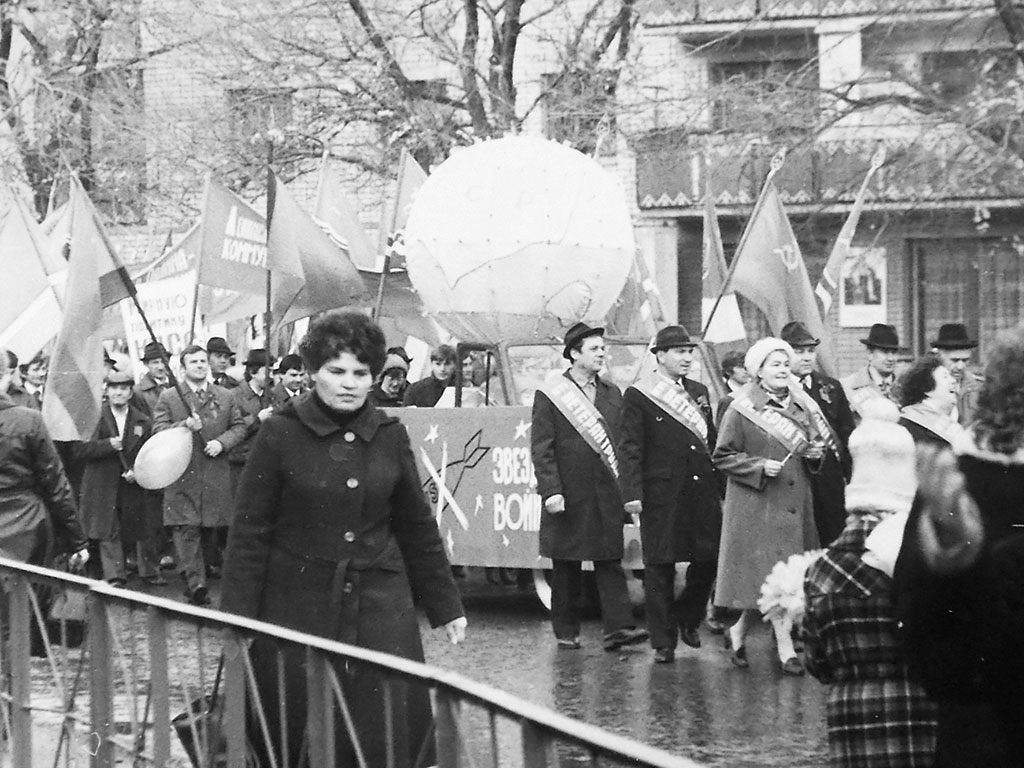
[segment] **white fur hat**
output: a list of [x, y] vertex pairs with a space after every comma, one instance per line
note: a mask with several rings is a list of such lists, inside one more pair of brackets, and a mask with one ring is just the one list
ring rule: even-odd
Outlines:
[[853, 474], [846, 491], [846, 505], [848, 510], [869, 509], [887, 512], [908, 512], [917, 490], [916, 463], [916, 448], [912, 437], [906, 429], [898, 424], [899, 412], [895, 404], [883, 397], [870, 398], [862, 407], [863, 422], [851, 433], [848, 444], [853, 461]]
[[786, 351], [792, 363], [794, 352], [790, 344], [776, 337], [766, 337], [754, 343], [745, 354], [744, 365], [750, 376], [756, 378], [758, 372], [766, 359], [774, 351]]

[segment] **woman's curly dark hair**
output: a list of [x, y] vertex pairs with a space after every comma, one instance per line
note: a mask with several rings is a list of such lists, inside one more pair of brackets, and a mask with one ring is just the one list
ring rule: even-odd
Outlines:
[[896, 385], [897, 398], [901, 407], [921, 403], [936, 386], [934, 372], [942, 365], [942, 361], [934, 354], [929, 354], [915, 360], [909, 369], [902, 374]]
[[375, 379], [384, 366], [386, 342], [384, 333], [374, 321], [362, 313], [346, 310], [337, 310], [328, 313], [311, 323], [307, 333], [299, 345], [299, 352], [308, 372], [316, 372], [326, 363], [344, 352], [352, 353], [360, 362], [368, 365]]
[[1012, 454], [1024, 445], [1024, 325], [1000, 336], [985, 368], [985, 379], [979, 394], [975, 425], [979, 441], [984, 443], [987, 448], [1001, 453]]

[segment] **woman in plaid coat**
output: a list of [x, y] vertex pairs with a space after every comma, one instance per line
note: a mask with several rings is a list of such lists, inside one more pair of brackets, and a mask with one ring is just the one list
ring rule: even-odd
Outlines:
[[897, 633], [890, 563], [884, 563], [865, 547], [865, 541], [881, 520], [895, 513], [908, 513], [916, 491], [914, 442], [907, 430], [894, 423], [899, 416], [894, 405], [879, 399], [879, 409], [889, 411], [888, 420], [867, 418], [852, 434], [848, 445], [854, 458], [853, 477], [847, 489], [848, 522], [843, 532], [809, 569], [805, 578], [805, 664], [808, 671], [829, 687], [826, 704], [830, 765], [846, 768], [907, 768], [932, 765], [937, 729], [937, 707], [918, 682], [912, 680]]

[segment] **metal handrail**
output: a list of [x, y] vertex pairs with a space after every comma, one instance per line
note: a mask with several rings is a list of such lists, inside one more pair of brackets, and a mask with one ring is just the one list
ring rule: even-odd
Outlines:
[[[222, 630], [226, 653], [224, 696], [245, 695], [247, 670], [246, 640], [257, 635], [305, 647], [310, 665], [322, 667], [325, 696], [330, 699], [338, 681], [330, 672], [330, 661], [353, 662], [431, 689], [435, 694], [439, 765], [449, 768], [468, 764], [460, 758], [460, 737], [457, 724], [459, 704], [468, 703], [486, 709], [493, 727], [496, 716], [518, 724], [522, 731], [522, 763], [530, 768], [549, 765], [548, 754], [551, 743], [563, 743], [587, 750], [595, 766], [598, 758], [654, 768], [697, 768], [698, 763], [573, 719], [457, 673], [399, 657], [284, 628], [277, 625], [110, 586], [109, 584], [0, 557], [0, 576], [7, 580], [14, 574], [37, 583], [90, 594], [90, 664], [92, 729], [100, 738], [91, 765], [113, 765], [113, 745], [122, 746], [111, 731], [113, 667], [109, 658], [111, 628], [107, 621], [107, 607], [120, 605], [148, 611], [151, 628], [170, 619], [198, 627]], [[225, 724], [229, 766], [244, 766], [244, 720], [238, 712], [227, 715]], [[11, 692], [2, 697], [12, 703], [12, 721], [18, 716], [14, 711], [21, 698], [27, 701], [32, 681], [18, 679], [19, 665], [14, 663]], [[27, 632], [15, 632], [11, 626], [12, 655], [28, 659]], [[170, 722], [168, 701], [154, 700], [154, 721]], [[13, 744], [14, 767], [31, 764], [31, 755], [17, 743]], [[157, 645], [150, 641], [150, 653], [161, 653]], [[170, 738], [155, 731], [154, 740]], [[21, 665], [21, 673], [28, 672], [28, 663]], [[162, 664], [166, 665], [167, 652], [164, 647]], [[310, 712], [310, 718], [324, 713]]]

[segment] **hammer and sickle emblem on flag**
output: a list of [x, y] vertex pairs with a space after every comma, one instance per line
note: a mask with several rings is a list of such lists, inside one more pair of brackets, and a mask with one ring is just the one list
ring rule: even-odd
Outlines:
[[799, 255], [797, 251], [792, 245], [786, 244], [772, 250], [779, 258], [789, 272], [795, 271], [799, 265]]

